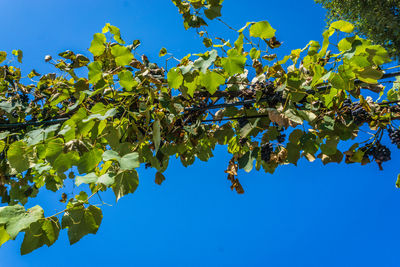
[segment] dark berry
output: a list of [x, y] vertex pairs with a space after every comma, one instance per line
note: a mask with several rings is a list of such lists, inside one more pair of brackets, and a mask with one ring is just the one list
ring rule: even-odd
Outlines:
[[376, 162], [380, 163], [385, 162], [391, 160], [391, 153], [390, 149], [383, 145], [379, 143], [375, 144], [377, 145], [372, 146], [369, 144], [362, 148], [360, 149], [364, 152], [364, 158], [369, 157], [371, 156]]
[[359, 104], [354, 104], [351, 111], [352, 118], [353, 116], [354, 123], [358, 125], [363, 123], [367, 121], [370, 117], [369, 113]]
[[273, 151], [273, 145], [269, 142], [262, 145], [261, 146], [261, 159], [266, 162], [269, 162], [271, 158], [271, 154]]
[[352, 103], [350, 99], [345, 99], [343, 102], [342, 108], [343, 106], [343, 108], [350, 107], [351, 107]]
[[394, 129], [390, 129], [388, 130], [389, 134], [389, 137], [392, 143], [393, 144], [398, 145], [396, 146], [400, 147], [400, 131], [399, 129], [393, 130]]
[[390, 149], [383, 145], [379, 144], [376, 145], [378, 146], [376, 146], [372, 156], [374, 157], [375, 161], [380, 162], [385, 162], [391, 160], [391, 153]]

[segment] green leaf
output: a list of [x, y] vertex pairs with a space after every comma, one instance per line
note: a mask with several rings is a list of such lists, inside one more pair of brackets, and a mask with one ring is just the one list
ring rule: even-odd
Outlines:
[[55, 138], [57, 139], [52, 139], [49, 141], [48, 142], [46, 146], [46, 154], [45, 156], [47, 160], [51, 163], [53, 163], [56, 159], [60, 153], [62, 153], [64, 147], [64, 143], [62, 139], [60, 138]]
[[119, 173], [115, 178], [115, 183], [113, 186], [113, 190], [117, 201], [122, 197], [126, 195], [126, 194], [133, 193], [136, 189], [139, 183], [138, 176], [137, 172], [135, 170], [131, 171], [127, 171]]
[[399, 91], [392, 88], [393, 89], [390, 89], [387, 93], [387, 97], [388, 101], [398, 101], [400, 98]]
[[78, 170], [81, 174], [90, 172], [91, 171], [99, 164], [102, 159], [103, 150], [99, 149], [93, 149], [88, 152], [84, 153], [80, 160], [79, 161], [78, 166]]
[[6, 60], [7, 56], [7, 53], [3, 51], [0, 51], [0, 63], [1, 63]]
[[127, 91], [131, 91], [134, 86], [135, 88], [138, 84], [138, 83], [134, 78], [131, 72], [129, 71], [123, 71], [118, 74], [120, 85], [126, 89]]
[[118, 66], [122, 66], [129, 65], [129, 64], [132, 60], [134, 57], [130, 50], [127, 47], [119, 45], [115, 45], [111, 47], [111, 52], [114, 57], [115, 57], [115, 61]]
[[57, 131], [60, 125], [61, 124], [55, 124], [57, 125], [53, 125], [46, 128], [34, 130], [27, 133], [25, 138], [25, 142], [26, 140], [28, 146], [32, 146], [44, 141], [51, 135], [56, 131]]
[[110, 23], [106, 23], [105, 27], [102, 29], [102, 33], [107, 33], [109, 31], [112, 35], [113, 33], [113, 39], [122, 44], [125, 44], [125, 41], [121, 39], [120, 29], [115, 26], [111, 25]]
[[162, 57], [166, 55], [167, 53], [166, 47], [165, 49], [164, 47], [160, 49], [162, 50], [159, 51], [159, 57]]
[[4, 132], [0, 132], [0, 140], [2, 140], [6, 138], [10, 133], [9, 131], [2, 131]]
[[396, 188], [400, 188], [400, 175], [399, 173], [397, 179], [396, 184]]
[[203, 38], [203, 43], [207, 48], [212, 47], [213, 43], [211, 39], [209, 38]]
[[13, 50], [12, 53], [13, 55], [17, 56], [17, 59], [19, 63], [22, 63], [23, 53], [21, 50]]
[[76, 186], [80, 186], [82, 184], [87, 184], [96, 183], [98, 180], [98, 176], [93, 172], [88, 174], [84, 176], [76, 176], [75, 180], [75, 184]]
[[298, 145], [292, 143], [288, 143], [287, 146], [288, 155], [287, 158], [288, 162], [293, 163], [291, 164], [297, 165], [297, 162], [300, 158], [300, 149]]
[[109, 187], [110, 186], [114, 184], [115, 180], [115, 175], [110, 173], [107, 173], [103, 175], [98, 178], [97, 183], [98, 184], [102, 184]]
[[219, 87], [221, 85], [225, 84], [225, 78], [221, 75], [216, 72], [207, 71], [206, 74], [201, 73], [200, 75], [200, 79], [201, 85], [205, 87], [206, 89], [211, 95], [215, 93]]
[[120, 158], [122, 159], [119, 161], [121, 170], [132, 170], [139, 167], [140, 165], [139, 158], [139, 154], [136, 152], [132, 152], [134, 153], [127, 154]]
[[244, 169], [246, 172], [250, 172], [252, 170], [253, 166], [254, 159], [255, 159], [250, 151], [248, 151], [238, 160], [239, 166], [240, 169]]
[[325, 144], [322, 144], [320, 148], [322, 153], [329, 156], [334, 155], [337, 153], [337, 146], [339, 142], [339, 138], [330, 138], [332, 139], [327, 139]]
[[25, 236], [23, 242], [21, 246], [21, 254], [24, 255], [29, 253], [36, 249], [41, 247], [46, 244], [49, 248], [58, 238], [61, 227], [58, 218], [52, 217], [32, 223], [26, 231]]
[[232, 49], [228, 51], [228, 57], [226, 58], [222, 58], [221, 60], [222, 66], [227, 73], [231, 76], [232, 76], [239, 73], [243, 73], [244, 72], [244, 68], [247, 58], [243, 55], [239, 53], [236, 49]]
[[108, 118], [115, 116], [117, 114], [117, 110], [114, 108], [108, 110], [107, 111], [104, 115], [98, 114], [92, 114], [87, 117], [87, 118], [82, 120], [84, 123], [88, 122], [94, 119], [99, 119], [97, 120], [102, 121]]
[[389, 54], [386, 49], [379, 45], [372, 45], [365, 48], [365, 50], [368, 54], [368, 59], [372, 58], [372, 62], [377, 65], [384, 65], [382, 64], [391, 62], [391, 59]]
[[221, 10], [222, 6], [220, 5], [218, 6], [213, 6], [209, 8], [204, 10], [204, 13], [208, 19], [212, 20], [216, 18], [221, 16]]
[[5, 229], [9, 235], [11, 239], [15, 239], [18, 233], [28, 228], [32, 223], [37, 221], [40, 219], [44, 218], [44, 214], [43, 209], [39, 206], [35, 206], [30, 209], [26, 211], [24, 207], [19, 205], [0, 207], [0, 225], [3, 225]]
[[181, 74], [181, 70], [177, 68], [173, 68], [168, 72], [167, 76], [168, 84], [170, 88], [179, 89], [183, 82], [183, 75]]
[[68, 170], [79, 161], [79, 153], [76, 151], [70, 151], [72, 152], [65, 153], [61, 153], [56, 159], [52, 165], [58, 173], [63, 173], [67, 171]]
[[335, 30], [331, 28], [330, 28], [326, 30], [325, 30], [322, 35], [323, 35], [323, 43], [320, 52], [317, 54], [321, 57], [323, 57], [326, 53], [330, 43], [329, 41], [329, 37], [333, 35], [335, 32]]
[[371, 67], [367, 67], [369, 68], [365, 68], [359, 71], [353, 71], [356, 73], [356, 77], [362, 81], [368, 83], [373, 84], [377, 84], [379, 79], [381, 79], [383, 75], [383, 72], [380, 70], [375, 69]]
[[284, 112], [284, 115], [292, 121], [297, 123], [299, 124], [303, 124], [303, 121], [301, 117], [296, 114], [294, 110], [290, 109], [289, 109]]
[[28, 78], [32, 78], [35, 77], [40, 76], [39, 72], [38, 74], [34, 69], [28, 74]]
[[98, 81], [102, 79], [102, 74], [103, 74], [102, 70], [102, 66], [101, 62], [96, 61], [89, 64], [88, 67], [89, 72], [88, 73], [89, 82], [93, 84], [97, 83]]
[[69, 210], [65, 213], [62, 219], [62, 229], [68, 228], [68, 234], [69, 240], [71, 245], [77, 242], [84, 236], [88, 234], [96, 234], [99, 227], [101, 223], [103, 215], [101, 209], [97, 207], [93, 206], [89, 206], [88, 208], [84, 208], [83, 206], [79, 206]]
[[270, 24], [266, 21], [262, 21], [254, 24], [250, 27], [250, 36], [254, 37], [258, 37], [264, 39], [268, 39], [274, 37], [275, 35], [276, 30], [272, 28]]
[[354, 25], [348, 22], [341, 20], [339, 21], [333, 22], [330, 26], [330, 28], [338, 30], [346, 33], [350, 33], [353, 32], [354, 28]]
[[11, 144], [8, 151], [8, 161], [12, 168], [16, 169], [16, 171], [20, 173], [28, 169], [30, 164], [28, 155], [27, 154], [27, 148], [26, 144], [22, 141], [18, 141]]
[[207, 51], [207, 52], [198, 56], [200, 57], [194, 61], [193, 65], [197, 70], [198, 68], [201, 72], [205, 73], [210, 66], [214, 63], [217, 58], [218, 54], [216, 50]]
[[120, 161], [121, 157], [119, 156], [118, 152], [112, 150], [108, 150], [103, 153], [102, 157], [104, 161], [108, 161], [113, 160]]
[[89, 51], [95, 56], [99, 56], [103, 54], [105, 50], [105, 48], [106, 38], [104, 34], [100, 33], [95, 33], [93, 37]]
[[153, 140], [155, 147], [155, 151], [157, 152], [159, 148], [161, 139], [160, 132], [161, 124], [160, 126], [160, 121], [157, 119], [156, 119], [153, 124]]
[[256, 49], [256, 48], [253, 47], [250, 51], [250, 56], [253, 60], [258, 59], [260, 58], [261, 52], [261, 51]]
[[321, 46], [320, 46], [319, 42], [315, 41], [311, 40], [313, 41], [310, 41], [308, 45], [309, 45], [308, 55], [311, 56], [312, 56], [318, 53], [318, 49], [319, 50]]
[[11, 239], [10, 235], [8, 234], [3, 225], [1, 226], [0, 227], [0, 247], [6, 242]]
[[10, 113], [15, 109], [18, 107], [22, 107], [20, 106], [22, 105], [17, 102], [18, 103], [14, 103], [4, 101], [0, 102], [0, 109], [2, 109], [7, 112]]

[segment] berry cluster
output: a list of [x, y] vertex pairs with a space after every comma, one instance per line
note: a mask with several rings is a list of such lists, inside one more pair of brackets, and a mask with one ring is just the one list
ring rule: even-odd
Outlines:
[[384, 162], [391, 160], [391, 153], [390, 149], [383, 145], [379, 143], [378, 143], [374, 146], [369, 147], [369, 145], [365, 146], [362, 150], [365, 152], [364, 157], [367, 157], [372, 156], [372, 157], [375, 161], [379, 163]]
[[388, 130], [389, 134], [389, 137], [392, 143], [398, 146], [399, 148], [400, 146], [400, 131], [399, 129], [393, 130], [394, 129], [390, 129]]
[[263, 91], [264, 96], [267, 100], [267, 102], [270, 107], [274, 107], [279, 103], [283, 103], [284, 101], [282, 94], [282, 92], [277, 92], [276, 93], [274, 84], [272, 81], [268, 81], [260, 82], [258, 81], [251, 85], [251, 89], [257, 91]]
[[262, 81], [258, 81], [256, 82], [255, 82], [250, 86], [251, 90], [258, 91], [262, 90], [262, 91], [266, 92], [270, 91], [274, 91], [274, 83], [271, 81], [266, 81], [260, 82]]
[[342, 107], [344, 108], [348, 107], [346, 108], [351, 108], [352, 104], [351, 100], [349, 99], [345, 99], [343, 102]]
[[367, 121], [370, 117], [369, 113], [359, 104], [356, 104], [352, 106], [351, 114], [353, 118], [355, 124], [359, 125]]
[[268, 142], [262, 145], [261, 146], [261, 159], [266, 162], [269, 162], [271, 158], [271, 154], [273, 151], [273, 145], [270, 143]]

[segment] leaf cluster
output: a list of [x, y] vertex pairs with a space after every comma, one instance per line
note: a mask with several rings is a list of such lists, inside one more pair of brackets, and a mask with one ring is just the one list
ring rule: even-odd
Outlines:
[[[389, 54], [384, 48], [358, 36], [348, 35], [337, 43], [332, 43], [330, 37], [335, 34], [350, 34], [355, 26], [345, 21], [334, 22], [323, 34], [323, 42], [310, 41], [305, 48], [295, 50], [280, 60], [272, 51], [282, 45], [275, 36], [276, 30], [266, 21], [248, 23], [236, 32], [237, 40], [232, 44], [219, 36], [205, 43], [205, 53], [187, 55], [169, 69], [158, 66], [145, 55], [138, 55], [139, 40], [125, 43], [118, 28], [107, 23], [100, 33], [94, 34], [89, 50], [91, 57], [65, 50], [56, 57], [47, 56], [45, 60], [54, 66], [58, 74], [52, 73], [40, 74], [34, 70], [24, 77], [19, 64], [11, 65], [13, 58], [2, 52], [0, 71], [0, 129], [4, 129], [0, 134], [0, 197], [5, 206], [0, 208], [0, 244], [14, 238], [21, 232], [26, 232], [21, 250], [24, 255], [44, 245], [51, 246], [57, 239], [60, 230], [67, 229], [70, 244], [77, 243], [84, 235], [96, 233], [102, 221], [102, 210], [92, 202], [94, 197], [109, 189], [113, 191], [117, 200], [136, 191], [139, 183], [138, 167], [142, 166], [156, 169], [155, 182], [160, 185], [166, 180], [164, 174], [172, 157], [178, 158], [184, 167], [191, 165], [197, 160], [208, 161], [217, 145], [223, 145], [232, 156], [226, 171], [232, 189], [244, 194], [244, 189], [238, 178], [240, 168], [249, 173], [253, 168], [273, 174], [280, 165], [297, 164], [302, 157], [311, 162], [319, 159], [325, 164], [331, 163], [366, 164], [374, 161], [381, 166], [388, 158], [388, 151], [381, 143], [382, 137], [400, 116], [398, 82], [386, 94], [378, 81], [386, 75], [380, 66], [390, 61]], [[191, 24], [192, 16], [201, 16], [200, 9], [209, 19], [218, 18], [209, 13], [220, 9], [221, 1], [173, 1], [183, 15], [187, 27], [197, 28], [198, 24]], [[39, 206], [27, 210], [22, 206], [37, 195], [39, 190], [50, 190], [59, 195], [66, 209], [46, 217]], [[66, 192], [64, 186], [70, 181], [81, 191], [77, 194]], [[381, 101], [365, 95], [361, 90], [380, 94]], [[374, 132], [366, 138], [361, 134], [362, 127]], [[21, 63], [23, 52], [14, 52], [14, 57]], [[163, 47], [158, 56], [167, 56], [167, 50]]]
[[321, 4], [324, 8], [328, 9], [327, 19], [329, 23], [336, 20], [346, 20], [354, 23], [358, 32], [363, 35], [366, 36], [376, 43], [384, 46], [392, 56], [399, 58], [400, 54], [400, 1], [396, 0], [386, 0], [382, 1], [366, 0], [351, 0], [347, 1], [335, 0], [316, 0], [316, 2]]

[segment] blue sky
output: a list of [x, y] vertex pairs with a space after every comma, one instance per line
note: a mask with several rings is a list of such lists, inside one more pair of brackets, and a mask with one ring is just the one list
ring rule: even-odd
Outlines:
[[[246, 193], [240, 196], [231, 191], [224, 172], [230, 158], [223, 147], [217, 147], [214, 158], [207, 163], [198, 161], [192, 166], [184, 169], [177, 160], [173, 160], [165, 174], [166, 180], [161, 187], [154, 183], [154, 171], [139, 169], [140, 185], [135, 194], [127, 196], [115, 203], [111, 193], [105, 193], [104, 198], [113, 207], [103, 206], [104, 219], [97, 235], [88, 235], [72, 247], [68, 243], [66, 232], [62, 232], [58, 241], [50, 248], [44, 247], [26, 256], [18, 255], [22, 236], [0, 248], [0, 266], [9, 267], [42, 266], [275, 266], [399, 266], [397, 257], [400, 234], [397, 230], [400, 214], [398, 207], [400, 191], [394, 186], [400, 155], [392, 145], [392, 161], [385, 164], [383, 172], [374, 164], [367, 166], [336, 164], [324, 166], [320, 162], [310, 163], [303, 160], [297, 166], [282, 166], [272, 175], [254, 171], [249, 174], [241, 172], [239, 177]], [[147, 54], [151, 60], [158, 61], [158, 51], [163, 46], [178, 57], [205, 51], [201, 42], [193, 31], [185, 31], [175, 6], [169, 0], [127, 1], [84, 0], [32, 1], [23, 0], [1, 1], [2, 39], [0, 50], [20, 49], [24, 51], [24, 68], [27, 73], [34, 67], [39, 73], [52, 70], [42, 59], [48, 54], [54, 55], [67, 49], [86, 54], [93, 34], [100, 31], [106, 22], [119, 26], [125, 40], [139, 39], [143, 42], [139, 52]], [[324, 10], [311, 1], [282, 0], [278, 1], [246, 1], [226, 0], [223, 10], [225, 21], [239, 29], [248, 21], [268, 20], [277, 31], [277, 38], [285, 43], [280, 49], [282, 54], [304, 47], [310, 39], [320, 41], [324, 25]], [[49, 212], [60, 210], [59, 195], [41, 192], [38, 199], [29, 205], [42, 204]], [[211, 32], [226, 31], [219, 23], [210, 27]]]

